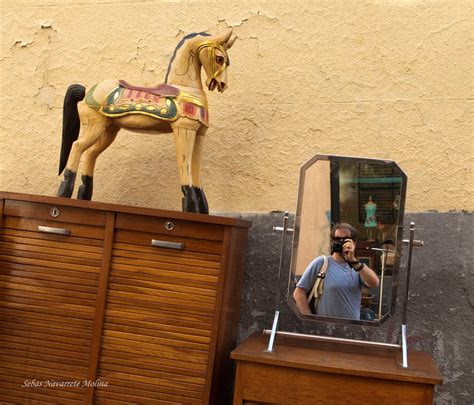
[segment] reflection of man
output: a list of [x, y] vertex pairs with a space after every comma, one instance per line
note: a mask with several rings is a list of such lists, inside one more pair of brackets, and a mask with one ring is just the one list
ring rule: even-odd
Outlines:
[[[316, 314], [322, 316], [337, 317], [353, 319], [360, 319], [361, 299], [361, 290], [364, 285], [371, 288], [379, 286], [379, 279], [375, 272], [366, 265], [359, 262], [355, 256], [355, 248], [357, 236], [357, 230], [348, 224], [342, 223], [334, 226], [331, 232], [333, 254], [328, 259], [328, 266], [324, 282], [323, 294], [318, 300]], [[319, 256], [310, 263], [297, 285], [293, 294], [296, 305], [302, 314], [312, 314], [307, 301], [307, 295], [311, 290], [323, 263], [323, 256]]]

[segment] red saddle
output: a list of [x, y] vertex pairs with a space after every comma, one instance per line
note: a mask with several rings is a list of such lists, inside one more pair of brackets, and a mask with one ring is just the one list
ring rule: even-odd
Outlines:
[[119, 86], [129, 89], [153, 94], [162, 97], [171, 97], [173, 98], [178, 96], [181, 91], [177, 88], [173, 86], [164, 83], [159, 85], [155, 87], [147, 87], [135, 86], [128, 83], [123, 80], [119, 80]]

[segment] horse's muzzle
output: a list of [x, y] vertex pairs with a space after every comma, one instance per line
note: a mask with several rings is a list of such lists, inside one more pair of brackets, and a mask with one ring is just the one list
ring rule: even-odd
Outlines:
[[214, 78], [210, 80], [208, 86], [209, 90], [212, 91], [216, 89], [217, 88], [219, 92], [222, 92], [226, 90], [227, 86], [225, 82], [218, 81], [218, 80]]

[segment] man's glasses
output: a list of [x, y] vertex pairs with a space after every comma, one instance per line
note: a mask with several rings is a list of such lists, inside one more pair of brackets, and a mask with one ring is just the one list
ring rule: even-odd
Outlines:
[[354, 242], [354, 239], [350, 237], [334, 237], [333, 236], [332, 241], [343, 242], [347, 241], [345, 240], [350, 240]]

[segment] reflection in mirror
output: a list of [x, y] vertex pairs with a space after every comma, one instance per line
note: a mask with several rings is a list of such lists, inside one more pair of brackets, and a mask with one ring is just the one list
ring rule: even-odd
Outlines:
[[[317, 155], [301, 168], [294, 237], [288, 301], [293, 310], [305, 319], [312, 319], [377, 325], [393, 313], [395, 308], [399, 264], [402, 242], [402, 231], [406, 184], [406, 175], [393, 161], [335, 156]], [[335, 236], [345, 236], [342, 256], [333, 251], [331, 229], [338, 223], [349, 223], [355, 230], [337, 230]], [[314, 288], [320, 273], [320, 294], [314, 307], [307, 297]], [[353, 232], [358, 235], [355, 243], [349, 242]], [[309, 306], [301, 305], [302, 293]], [[328, 264], [323, 267], [324, 261], [322, 256], [328, 257]], [[312, 314], [306, 315], [310, 309]]]

